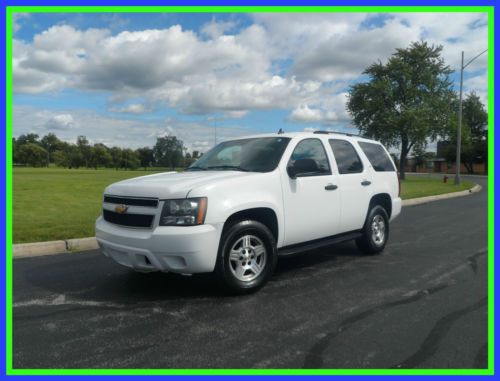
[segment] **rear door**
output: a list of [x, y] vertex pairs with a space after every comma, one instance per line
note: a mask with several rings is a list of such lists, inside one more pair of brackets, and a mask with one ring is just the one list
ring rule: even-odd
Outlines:
[[307, 160], [315, 163], [316, 170], [310, 170], [304, 175], [291, 178], [284, 167], [281, 171], [283, 192], [283, 202], [285, 222], [284, 246], [300, 243], [333, 235], [339, 233], [340, 213], [340, 195], [338, 189], [338, 176], [332, 173], [332, 167], [327, 154], [326, 148], [322, 140], [318, 138], [306, 138], [297, 143], [287, 160], [287, 166], [292, 165], [298, 160]]
[[362, 151], [366, 156], [372, 166], [374, 178], [374, 190], [377, 193], [388, 193], [392, 199], [399, 197], [399, 182], [395, 166], [386, 149], [380, 143], [362, 141], [358, 141], [358, 145], [360, 146]]
[[338, 177], [341, 208], [340, 225], [340, 232], [346, 232], [361, 229], [364, 224], [372, 192], [371, 187], [372, 180], [370, 171], [363, 163], [355, 147], [350, 141], [342, 139], [329, 139], [329, 144], [336, 162], [339, 174]]

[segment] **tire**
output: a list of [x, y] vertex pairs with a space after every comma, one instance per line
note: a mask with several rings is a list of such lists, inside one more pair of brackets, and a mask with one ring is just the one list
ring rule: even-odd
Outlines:
[[266, 284], [274, 271], [277, 260], [277, 255], [276, 242], [275, 238], [267, 226], [257, 221], [251, 220], [237, 221], [228, 227], [223, 233], [219, 247], [218, 257], [215, 272], [218, 279], [223, 285], [234, 293], [241, 294], [254, 292]]
[[362, 237], [356, 240], [356, 244], [358, 248], [362, 253], [370, 255], [377, 254], [383, 251], [389, 238], [389, 219], [386, 211], [381, 205], [374, 205], [370, 210], [368, 214], [363, 228], [361, 231]]

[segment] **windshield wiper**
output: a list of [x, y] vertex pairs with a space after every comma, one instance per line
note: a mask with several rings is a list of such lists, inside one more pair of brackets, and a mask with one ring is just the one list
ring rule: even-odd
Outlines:
[[229, 165], [218, 165], [214, 166], [208, 166], [207, 169], [224, 169], [242, 171], [247, 172], [248, 170], [243, 168], [239, 166]]
[[199, 166], [190, 166], [192, 167], [187, 167], [189, 168], [185, 169], [185, 171], [194, 170], [207, 170], [207, 168]]

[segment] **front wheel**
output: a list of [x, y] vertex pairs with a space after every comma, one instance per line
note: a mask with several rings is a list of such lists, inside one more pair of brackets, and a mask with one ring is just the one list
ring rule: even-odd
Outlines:
[[375, 205], [371, 209], [368, 214], [365, 224], [361, 232], [362, 233], [362, 237], [356, 240], [356, 244], [359, 250], [365, 254], [376, 254], [381, 252], [385, 248], [389, 235], [389, 219], [386, 210], [379, 205]]
[[232, 224], [224, 233], [222, 237], [216, 268], [216, 273], [220, 281], [231, 290], [238, 293], [247, 293], [255, 291], [264, 285], [268, 280], [272, 274], [276, 265], [277, 258], [275, 238], [269, 229], [263, 224], [257, 221], [249, 220], [244, 220]]

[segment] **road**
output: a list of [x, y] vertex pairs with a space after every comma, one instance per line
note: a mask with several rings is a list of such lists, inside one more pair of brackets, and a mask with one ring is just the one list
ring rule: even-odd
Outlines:
[[268, 285], [256, 294], [240, 297], [228, 296], [206, 275], [186, 277], [169, 274], [138, 274], [121, 267], [96, 251], [14, 260], [13, 357], [14, 368], [485, 368], [487, 364], [487, 200], [486, 180], [473, 178], [483, 186], [483, 191], [469, 196], [404, 208], [402, 215], [392, 224], [390, 241], [382, 256], [361, 256], [351, 242], [289, 258], [280, 259], [276, 273]]

